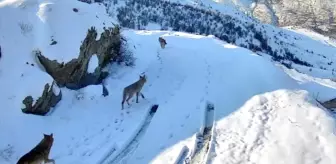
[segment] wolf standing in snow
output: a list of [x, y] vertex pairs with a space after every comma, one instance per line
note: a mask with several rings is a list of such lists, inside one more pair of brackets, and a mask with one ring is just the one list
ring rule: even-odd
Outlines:
[[47, 163], [51, 162], [54, 164], [56, 164], [55, 163], [54, 159], [49, 159], [49, 156], [50, 150], [53, 144], [54, 139], [53, 137], [53, 133], [52, 133], [49, 135], [44, 134], [44, 138], [31, 150], [23, 156], [21, 157], [17, 163], [18, 164], [36, 164]]
[[138, 99], [139, 93], [143, 99], [145, 99], [144, 95], [141, 92], [141, 90], [146, 82], [146, 77], [145, 75], [141, 76], [140, 74], [139, 79], [139, 80], [124, 88], [123, 93], [122, 106], [122, 111], [124, 108], [124, 102], [126, 101], [128, 105], [130, 105], [128, 101], [136, 94], [136, 103], [138, 103]]
[[159, 40], [158, 38], [161, 48], [164, 49], [166, 44], [167, 44], [165, 39], [164, 39], [161, 37], [159, 37]]

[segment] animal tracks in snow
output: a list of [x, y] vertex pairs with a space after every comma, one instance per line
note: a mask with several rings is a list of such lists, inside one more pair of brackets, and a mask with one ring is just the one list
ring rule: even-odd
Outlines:
[[146, 132], [147, 129], [151, 122], [151, 121], [155, 114], [157, 109], [158, 109], [158, 105], [153, 105], [149, 110], [147, 115], [143, 122], [143, 123], [139, 128], [139, 130], [134, 133], [134, 137], [131, 137], [130, 141], [126, 144], [124, 148], [120, 148], [118, 151], [116, 148], [112, 148], [111, 152], [104, 157], [101, 162], [102, 164], [115, 163], [122, 163], [127, 161], [128, 160], [128, 156], [134, 153], [139, 144], [139, 142]]

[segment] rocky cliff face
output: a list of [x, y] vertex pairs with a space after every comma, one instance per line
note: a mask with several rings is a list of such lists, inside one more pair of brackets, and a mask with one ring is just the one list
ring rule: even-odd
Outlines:
[[252, 6], [251, 11], [253, 16], [261, 20], [262, 22], [272, 24], [278, 26], [294, 26], [311, 29], [319, 33], [330, 36], [336, 38], [336, 0], [252, 0], [256, 4]]
[[[304, 28], [311, 29], [319, 33], [336, 38], [336, 0], [212, 0], [218, 2], [219, 5], [223, 5], [232, 4], [239, 9], [260, 20], [261, 22], [271, 24], [275, 26], [295, 26], [300, 28]], [[207, 1], [205, 0], [193, 0], [196, 1]]]
[[23, 101], [23, 103], [25, 106], [22, 110], [23, 113], [30, 114], [41, 115], [45, 115], [49, 112], [51, 108], [56, 106], [56, 105], [62, 98], [62, 93], [59, 89], [56, 94], [54, 86], [55, 87], [57, 88], [56, 84], [53, 82], [51, 86], [47, 83], [44, 88], [42, 95], [42, 96], [35, 101], [32, 96], [27, 96]]

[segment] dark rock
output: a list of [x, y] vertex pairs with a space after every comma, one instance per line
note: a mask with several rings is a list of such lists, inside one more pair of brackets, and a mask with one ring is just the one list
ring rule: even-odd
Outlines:
[[52, 41], [50, 45], [54, 45], [57, 44], [57, 41], [53, 40]]
[[[40, 62], [44, 67], [47, 73], [51, 75], [60, 87], [65, 87], [76, 90], [85, 87], [89, 85], [96, 85], [101, 83], [103, 79], [107, 77], [108, 73], [103, 71], [103, 68], [109, 63], [117, 58], [120, 54], [120, 49], [122, 41], [119, 27], [110, 28], [105, 30], [101, 35], [100, 39], [96, 41], [97, 35], [97, 30], [93, 27], [89, 29], [87, 35], [82, 44], [80, 48], [80, 53], [78, 58], [72, 60], [65, 64], [63, 63], [59, 63], [55, 60], [51, 60], [43, 56], [40, 52], [36, 54]], [[90, 60], [93, 55], [97, 55], [99, 63], [98, 66], [93, 73], [87, 73], [88, 64]]]
[[53, 82], [51, 86], [47, 83], [44, 88], [44, 90], [41, 97], [38, 98], [35, 104], [33, 104], [33, 100], [34, 101], [32, 96], [27, 96], [23, 101], [24, 106], [25, 104], [25, 108], [22, 109], [22, 112], [28, 114], [32, 114], [39, 115], [43, 116], [49, 112], [51, 108], [56, 106], [56, 105], [62, 98], [62, 93], [60, 90], [59, 95], [56, 95], [53, 90], [54, 85], [57, 85]]
[[73, 9], [74, 12], [78, 12], [78, 9], [77, 8], [73, 8]]
[[319, 102], [321, 105], [327, 109], [332, 110], [336, 109], [336, 98], [332, 99], [328, 101], [324, 102], [323, 103]]
[[102, 95], [105, 97], [109, 95], [109, 93], [106, 87], [104, 86], [106, 85], [102, 85], [103, 89], [103, 91]]

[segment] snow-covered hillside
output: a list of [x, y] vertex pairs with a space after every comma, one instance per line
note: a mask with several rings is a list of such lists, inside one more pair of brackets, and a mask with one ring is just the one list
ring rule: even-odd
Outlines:
[[335, 56], [336, 50], [334, 46], [322, 44], [318, 41], [311, 39], [307, 36], [290, 30], [278, 28], [267, 24], [263, 24], [239, 11], [239, 10], [231, 7], [231, 5], [218, 5], [211, 1], [196, 1], [202, 2], [203, 6], [193, 1], [179, 1], [143, 0], [139, 1], [129, 0], [117, 0], [115, 1], [104, 1], [109, 13], [112, 17], [116, 18], [121, 25], [133, 29], [156, 29], [180, 31], [191, 33], [206, 35], [213, 35], [222, 40], [236, 45], [240, 47], [244, 47], [256, 52], [272, 58], [274, 60], [296, 69], [304, 73], [315, 75], [315, 72], [321, 72], [323, 78], [327, 78], [331, 79], [335, 77]]
[[235, 8], [236, 10], [240, 10], [249, 15], [260, 20], [265, 23], [268, 23], [273, 25], [282, 27], [287, 26], [296, 26], [301, 28], [305, 28], [312, 29], [322, 34], [335, 38], [336, 22], [336, 0], [316, 0], [312, 1], [306, 0], [189, 0], [184, 2], [203, 4], [210, 4], [214, 8], [220, 9], [223, 8]]
[[[54, 80], [43, 69], [32, 53], [33, 49], [40, 49], [47, 58], [61, 62], [66, 62], [78, 56], [81, 43], [90, 27], [94, 25], [99, 33], [117, 21], [107, 16], [103, 5], [64, 0], [6, 0], [0, 2], [0, 43], [2, 54], [0, 61], [0, 163], [7, 164], [16, 163], [19, 158], [33, 148], [42, 138], [44, 133], [54, 135], [54, 142], [49, 157], [62, 164], [125, 163], [133, 164], [162, 163], [201, 163], [207, 161], [211, 163], [286, 163], [290, 164], [303, 163], [318, 163], [325, 164], [336, 163], [336, 137], [335, 133], [336, 123], [335, 116], [317, 103], [314, 99], [318, 94], [320, 100], [327, 100], [336, 97], [336, 83], [323, 77], [329, 77], [319, 70], [315, 72], [318, 78], [288, 69], [271, 61], [268, 57], [258, 55], [252, 51], [222, 41], [211, 35], [205, 36], [169, 31], [152, 31], [123, 29], [122, 34], [127, 40], [130, 49], [136, 58], [134, 67], [130, 67], [114, 64], [109, 67], [110, 76], [103, 82], [110, 93], [107, 97], [102, 96], [102, 85], [91, 85], [78, 90], [61, 89], [63, 94], [62, 99], [52, 111], [45, 116], [28, 115], [21, 111], [22, 101], [26, 95], [40, 96], [46, 83], [50, 83]], [[132, 99], [131, 106], [121, 111], [122, 88], [136, 81], [143, 72], [148, 76], [142, 92], [146, 99], [139, 98], [139, 105]], [[303, 45], [308, 44], [316, 49], [323, 47], [330, 54], [335, 51], [318, 40], [303, 37], [296, 44]], [[161, 49], [158, 40], [161, 35], [168, 43], [165, 49]], [[97, 60], [90, 61], [89, 71], [93, 70], [92, 66]], [[315, 58], [308, 61], [322, 62]], [[213, 108], [205, 106], [213, 103]]]

